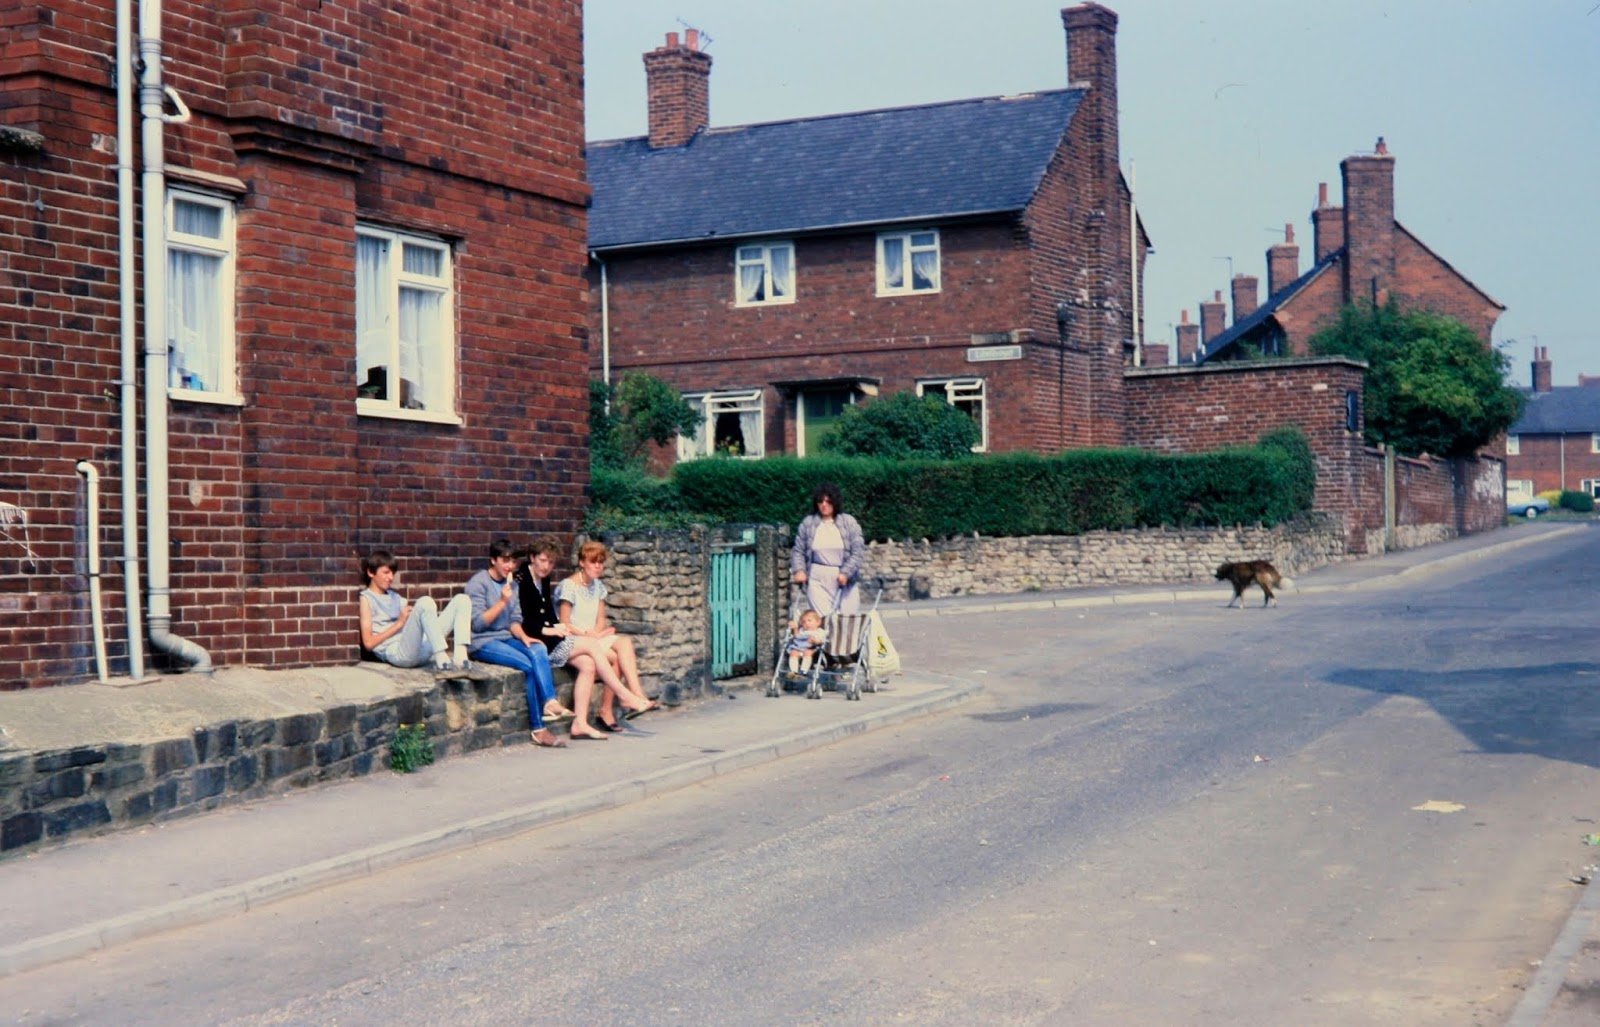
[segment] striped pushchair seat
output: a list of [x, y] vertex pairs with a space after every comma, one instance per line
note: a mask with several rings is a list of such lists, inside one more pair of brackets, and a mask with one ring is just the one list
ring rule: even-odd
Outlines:
[[822, 619], [826, 637], [808, 674], [796, 674], [788, 671], [784, 652], [794, 635], [793, 622], [779, 647], [777, 664], [766, 694], [776, 698], [788, 687], [803, 685], [807, 699], [820, 699], [824, 690], [843, 691], [847, 700], [859, 700], [863, 691], [876, 692], [876, 685], [871, 676], [869, 662], [872, 614], [881, 595], [881, 590], [868, 611], [854, 614], [833, 613]]

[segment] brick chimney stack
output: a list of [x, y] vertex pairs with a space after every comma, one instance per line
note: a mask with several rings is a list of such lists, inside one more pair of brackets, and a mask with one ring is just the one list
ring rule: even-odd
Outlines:
[[1254, 312], [1259, 306], [1258, 292], [1259, 278], [1238, 273], [1231, 281], [1231, 296], [1233, 308], [1233, 319], [1236, 324]]
[[1319, 263], [1345, 245], [1343, 210], [1329, 203], [1327, 183], [1319, 183], [1317, 205], [1312, 213], [1315, 261]]
[[1344, 265], [1347, 300], [1365, 299], [1380, 306], [1387, 300], [1395, 275], [1394, 158], [1388, 153], [1383, 137], [1378, 138], [1374, 154], [1352, 155], [1340, 163], [1343, 179], [1346, 261]]
[[1192, 363], [1199, 347], [1200, 326], [1190, 322], [1188, 309], [1183, 309], [1181, 317], [1181, 323], [1175, 327], [1175, 340], [1179, 364]]
[[691, 28], [685, 34], [685, 41], [680, 45], [678, 32], [667, 33], [665, 45], [643, 55], [647, 79], [649, 147], [654, 148], [682, 146], [709, 125], [709, 76], [712, 58], [699, 50], [699, 31]]
[[1221, 290], [1216, 290], [1212, 301], [1203, 301], [1200, 305], [1200, 322], [1202, 339], [1207, 345], [1224, 331], [1226, 324], [1226, 306], [1222, 299]]
[[1169, 365], [1169, 349], [1166, 344], [1146, 342], [1143, 347], [1144, 367], [1163, 367]]
[[1294, 239], [1294, 229], [1292, 224], [1285, 223], [1284, 241], [1269, 247], [1266, 254], [1268, 270], [1268, 298], [1274, 296], [1299, 277], [1299, 248]]
[[1531, 377], [1533, 392], [1538, 393], [1547, 393], [1551, 391], [1552, 385], [1552, 364], [1548, 357], [1547, 347], [1536, 346], [1531, 367]]

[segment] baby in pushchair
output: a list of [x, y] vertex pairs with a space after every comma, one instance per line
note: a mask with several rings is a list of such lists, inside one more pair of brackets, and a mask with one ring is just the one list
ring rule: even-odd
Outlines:
[[818, 652], [826, 642], [827, 634], [822, 625], [822, 618], [815, 610], [807, 609], [801, 615], [785, 647], [789, 671], [793, 674], [804, 674], [809, 673]]

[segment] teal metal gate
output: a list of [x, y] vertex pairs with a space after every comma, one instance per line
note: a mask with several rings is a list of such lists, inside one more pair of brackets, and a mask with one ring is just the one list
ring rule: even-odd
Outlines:
[[755, 583], [756, 555], [754, 545], [714, 546], [711, 558], [710, 591], [712, 678], [725, 678], [756, 672], [756, 594]]

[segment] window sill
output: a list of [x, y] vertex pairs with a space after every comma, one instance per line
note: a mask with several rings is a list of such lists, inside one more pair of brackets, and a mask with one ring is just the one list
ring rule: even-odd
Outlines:
[[735, 301], [735, 309], [741, 309], [793, 305], [797, 300], [792, 296], [787, 298], [758, 301]]
[[928, 289], [909, 289], [890, 291], [879, 290], [876, 294], [876, 298], [886, 298], [931, 295], [938, 294], [942, 289], [936, 288]]
[[455, 414], [397, 408], [378, 401], [357, 398], [357, 416], [394, 420], [459, 426], [464, 422]]
[[185, 402], [237, 407], [242, 407], [246, 404], [244, 397], [237, 394], [226, 394], [188, 389], [178, 388], [168, 388], [167, 393], [169, 399]]

